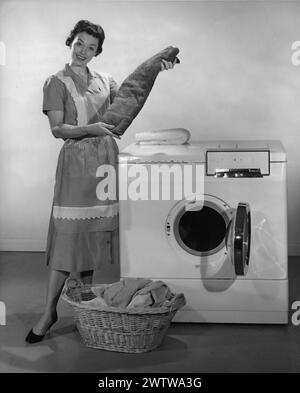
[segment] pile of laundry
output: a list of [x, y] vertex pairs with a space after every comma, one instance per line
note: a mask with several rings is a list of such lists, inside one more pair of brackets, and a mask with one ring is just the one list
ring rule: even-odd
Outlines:
[[82, 304], [98, 308], [108, 307], [112, 307], [132, 309], [151, 307], [150, 308], [168, 306], [174, 295], [163, 281], [154, 281], [149, 279], [137, 278], [127, 278], [109, 285], [92, 286], [91, 290], [96, 297], [87, 301], [81, 301], [80, 304]]

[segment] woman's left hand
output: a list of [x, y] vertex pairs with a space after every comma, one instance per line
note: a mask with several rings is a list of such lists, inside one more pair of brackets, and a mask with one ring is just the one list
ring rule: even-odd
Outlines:
[[172, 69], [173, 69], [176, 62], [176, 61], [175, 59], [174, 63], [166, 61], [167, 60], [162, 59], [161, 62], [161, 71]]

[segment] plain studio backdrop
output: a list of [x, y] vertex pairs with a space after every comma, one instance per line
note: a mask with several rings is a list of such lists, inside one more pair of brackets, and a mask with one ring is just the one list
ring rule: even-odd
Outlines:
[[142, 62], [169, 45], [179, 47], [181, 64], [160, 74], [144, 107], [119, 143], [121, 149], [134, 141], [135, 133], [163, 128], [184, 127], [190, 131], [194, 140], [211, 139], [281, 139], [287, 151], [288, 170], [289, 255], [300, 255], [300, 194], [300, 67], [292, 64], [292, 44], [300, 39], [300, 2], [278, 1], [105, 1], [59, 0], [55, 1], [27, 0], [0, 0], [0, 220], [0, 250], [41, 251], [45, 249], [47, 231], [52, 201], [57, 157], [63, 141], [52, 137], [47, 117], [42, 114], [42, 88], [46, 78], [64, 67], [69, 60], [70, 49], [65, 46], [65, 38], [78, 20], [87, 19], [102, 25], [106, 34], [103, 52], [90, 63], [90, 68], [99, 71], [110, 72], [119, 84]]

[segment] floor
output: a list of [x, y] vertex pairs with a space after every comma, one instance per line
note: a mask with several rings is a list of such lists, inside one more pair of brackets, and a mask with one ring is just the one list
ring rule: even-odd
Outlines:
[[[300, 326], [294, 326], [290, 320], [289, 325], [251, 325], [217, 324], [171, 324], [161, 347], [153, 351], [142, 354], [129, 354], [93, 349], [84, 346], [73, 322], [71, 308], [61, 300], [58, 308], [60, 317], [49, 337], [42, 342], [34, 345], [25, 345], [24, 337], [38, 318], [43, 309], [47, 284], [48, 270], [44, 264], [44, 253], [16, 252], [0, 252], [0, 300], [6, 304], [6, 325], [0, 327], [0, 373], [11, 373], [68, 372], [72, 373], [89, 372], [116, 373], [141, 373], [160, 372], [164, 373], [189, 372], [207, 373], [216, 372], [229, 373], [252, 372], [300, 372]], [[290, 257], [289, 262], [290, 292], [290, 304], [300, 299], [300, 257]], [[96, 272], [94, 281], [98, 283], [103, 282], [112, 282], [118, 280], [118, 270], [116, 266], [104, 266], [102, 271]]]

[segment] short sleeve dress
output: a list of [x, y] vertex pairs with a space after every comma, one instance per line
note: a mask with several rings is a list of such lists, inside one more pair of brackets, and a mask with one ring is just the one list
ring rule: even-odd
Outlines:
[[[55, 182], [53, 203], [48, 232], [46, 255], [46, 261], [52, 269], [70, 272], [79, 272], [100, 269], [104, 261], [114, 263], [119, 259], [118, 240], [118, 210], [117, 179], [117, 165], [118, 147], [114, 139], [108, 135], [99, 137], [90, 137], [66, 139], [59, 154]], [[99, 73], [88, 70], [88, 80], [86, 84], [67, 64], [64, 69], [46, 79], [43, 89], [43, 113], [47, 115], [50, 110], [63, 111], [65, 124], [82, 126], [100, 121], [103, 115], [113, 100], [119, 87], [109, 73]], [[110, 192], [105, 192], [100, 183], [105, 180]]]

